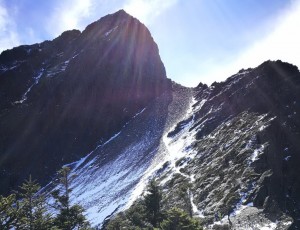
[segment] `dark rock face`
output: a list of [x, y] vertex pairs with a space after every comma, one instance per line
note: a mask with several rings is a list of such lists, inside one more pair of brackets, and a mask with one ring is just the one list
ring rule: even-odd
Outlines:
[[21, 182], [30, 174], [44, 184], [55, 171], [64, 164], [77, 160], [120, 130], [131, 117], [152, 101], [163, 94], [170, 95], [171, 89], [171, 83], [166, 77], [165, 69], [159, 55], [158, 48], [146, 27], [137, 20], [121, 10], [114, 14], [106, 16], [88, 26], [83, 32], [75, 30], [65, 32], [54, 40], [28, 46], [22, 46], [2, 52], [0, 56], [0, 163], [1, 176], [0, 193], [5, 194]]

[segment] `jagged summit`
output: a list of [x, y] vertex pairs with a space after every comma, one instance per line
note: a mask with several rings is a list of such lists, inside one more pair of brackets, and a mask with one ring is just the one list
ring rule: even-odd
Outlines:
[[88, 26], [83, 32], [76, 30], [66, 31], [53, 40], [27, 46], [20, 46], [3, 52], [0, 56], [0, 129], [6, 135], [0, 137], [0, 144], [1, 168], [2, 176], [0, 193], [4, 193], [15, 186], [30, 174], [45, 183], [58, 168], [85, 155], [96, 146], [107, 140], [114, 134], [139, 111], [144, 108], [162, 94], [170, 95], [171, 83], [167, 78], [164, 66], [160, 58], [158, 48], [147, 28], [137, 20], [123, 11], [119, 11], [104, 17]]
[[114, 28], [114, 26], [116, 26], [126, 22], [127, 21], [131, 20], [135, 20], [136, 22], [140, 22], [127, 13], [126, 13], [123, 9], [111, 14], [109, 14], [92, 23], [86, 27], [83, 31], [83, 33], [88, 33], [92, 30], [104, 30], [103, 25], [105, 25], [108, 27]]
[[133, 16], [127, 13], [124, 9], [121, 9], [113, 13], [107, 15], [102, 18], [108, 17], [112, 17], [123, 18], [133, 18]]

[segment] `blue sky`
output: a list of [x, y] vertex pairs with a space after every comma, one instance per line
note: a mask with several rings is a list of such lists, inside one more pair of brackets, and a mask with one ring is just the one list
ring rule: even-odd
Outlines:
[[145, 24], [150, 30], [159, 47], [161, 57], [165, 65], [168, 77], [186, 86], [196, 86], [200, 81], [209, 84], [215, 81], [222, 81], [242, 68], [254, 67], [269, 59], [274, 60], [281, 59], [300, 66], [300, 0], [152, 0], [46, 0], [42, 1], [30, 0], [0, 0], [0, 51], [22, 44], [30, 44], [53, 39], [66, 30], [75, 28], [82, 30], [90, 23], [107, 14], [112, 13], [122, 8]]

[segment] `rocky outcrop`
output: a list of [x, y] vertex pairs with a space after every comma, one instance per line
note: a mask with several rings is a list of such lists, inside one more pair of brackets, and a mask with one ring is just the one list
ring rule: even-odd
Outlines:
[[139, 111], [162, 95], [171, 95], [171, 82], [167, 79], [164, 66], [160, 58], [158, 48], [147, 28], [136, 19], [121, 10], [111, 15], [106, 16], [88, 26], [83, 32], [75, 30], [65, 32], [52, 41], [26, 46], [22, 46], [2, 52], [0, 56], [0, 154], [1, 160], [0, 170], [1, 176], [0, 193], [6, 193], [23, 181], [30, 174], [41, 182], [46, 183], [54, 172], [64, 164], [77, 160], [114, 135]]
[[300, 185], [298, 164], [300, 156], [300, 125], [300, 109], [299, 105], [300, 97], [300, 74], [297, 67], [280, 61], [268, 61], [253, 69], [242, 70], [225, 81], [220, 83], [215, 83], [208, 87], [200, 83], [195, 89], [195, 101], [192, 112], [169, 133], [169, 149], [181, 157], [175, 161], [166, 163], [167, 167], [159, 174], [160, 182], [167, 194], [165, 200], [166, 206], [175, 204], [188, 212], [192, 209], [194, 215], [200, 217], [208, 228], [232, 224], [234, 228], [241, 229], [249, 227], [256, 229], [261, 229], [268, 226], [272, 229], [287, 229], [290, 225], [292, 230], [299, 225]]

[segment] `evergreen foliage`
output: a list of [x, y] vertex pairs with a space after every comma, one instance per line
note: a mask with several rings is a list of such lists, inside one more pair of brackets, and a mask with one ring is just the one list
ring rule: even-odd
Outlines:
[[58, 215], [50, 214], [53, 210], [47, 205], [45, 194], [39, 193], [40, 185], [33, 180], [32, 181], [31, 175], [19, 188], [19, 190], [6, 197], [0, 196], [0, 229], [37, 230], [84, 230], [91, 229], [83, 213], [84, 211], [82, 207], [78, 204], [70, 205], [70, 194], [71, 190], [69, 186], [74, 177], [70, 175], [70, 168], [63, 168], [58, 171], [58, 183], [57, 188], [59, 189], [53, 191], [52, 195], [55, 200], [54, 208], [56, 209]]
[[[71, 204], [70, 200], [71, 190], [70, 185], [75, 176], [71, 174], [70, 168], [65, 167], [58, 171], [58, 176], [56, 188], [51, 194], [55, 201], [51, 208], [47, 204], [45, 195], [40, 192], [40, 185], [35, 182], [31, 177], [20, 186], [19, 191], [12, 194], [6, 197], [0, 196], [0, 229], [37, 230], [87, 230], [91, 228], [85, 217], [83, 208], [77, 204]], [[188, 213], [178, 208], [173, 208], [167, 211], [163, 211], [162, 202], [162, 191], [154, 179], [149, 184], [144, 197], [136, 202], [134, 205], [124, 212], [120, 213], [106, 224], [103, 229], [112, 230], [120, 230], [122, 229], [131, 230], [203, 230], [197, 220], [190, 217]], [[189, 187], [188, 186], [180, 191], [182, 195], [186, 195]], [[56, 211], [53, 215], [53, 207]]]
[[146, 216], [146, 212], [145, 207], [143, 204], [139, 203], [137, 203], [134, 208], [126, 210], [125, 216], [129, 221], [130, 222], [135, 226], [141, 226], [145, 227], [146, 225], [144, 220]]
[[[162, 192], [160, 188], [156, 182], [153, 179], [147, 187], [146, 194], [143, 199], [139, 200], [132, 205], [129, 209], [124, 212], [120, 213], [108, 222], [104, 229], [111, 230], [119, 230], [123, 229], [134, 230], [197, 230], [202, 230], [200, 223], [194, 218], [190, 217], [191, 214], [186, 213], [183, 209], [173, 208], [167, 211], [163, 211], [162, 202]], [[188, 191], [188, 187], [182, 191], [184, 195]]]
[[64, 230], [83, 229], [89, 229], [89, 224], [86, 220], [85, 216], [83, 215], [83, 211], [84, 211], [82, 207], [78, 205], [70, 205], [70, 195], [71, 191], [70, 185], [75, 176], [71, 175], [71, 171], [69, 167], [64, 167], [58, 171], [58, 185], [61, 189], [53, 190], [52, 195], [55, 200], [55, 206], [59, 212], [54, 220], [55, 225], [59, 228]]
[[16, 227], [20, 229], [24, 229], [33, 230], [38, 229], [43, 230], [49, 229], [52, 224], [52, 220], [49, 214], [47, 214], [47, 210], [46, 206], [45, 197], [43, 194], [37, 194], [40, 188], [40, 187], [36, 182], [32, 180], [31, 175], [28, 180], [27, 180], [20, 186], [20, 190], [21, 191], [17, 192], [18, 199], [17, 203], [18, 211], [16, 222]]
[[201, 227], [199, 222], [196, 220], [190, 217], [189, 216], [187, 213], [182, 210], [175, 207], [168, 211], [165, 216], [164, 219], [160, 225], [160, 228], [163, 230], [202, 230], [202, 227]]
[[144, 202], [146, 207], [147, 217], [151, 224], [155, 227], [156, 227], [160, 220], [161, 216], [161, 206], [162, 194], [161, 190], [157, 184], [155, 180], [152, 180], [149, 185], [147, 191], [147, 193], [144, 198]]
[[16, 201], [16, 196], [15, 194], [11, 194], [10, 196], [4, 197], [0, 195], [0, 229], [10, 229], [14, 226], [17, 216], [17, 209], [15, 205]]

